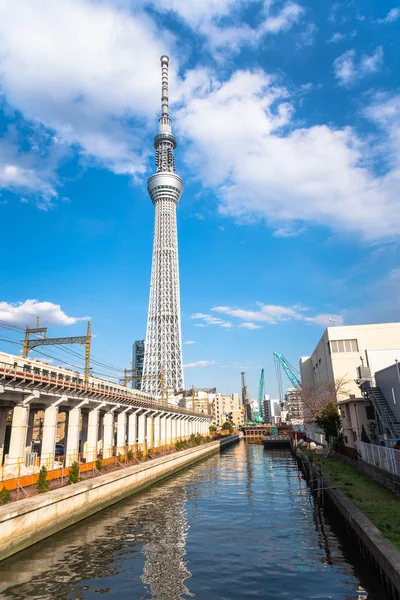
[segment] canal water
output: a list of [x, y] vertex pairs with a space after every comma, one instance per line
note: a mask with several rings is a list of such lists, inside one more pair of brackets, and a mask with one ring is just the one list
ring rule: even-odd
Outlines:
[[174, 600], [194, 598], [198, 600], [239, 600], [247, 598], [305, 600], [387, 600], [385, 593], [376, 584], [367, 567], [357, 566], [350, 547], [340, 541], [328, 522], [322, 528], [315, 516], [313, 500], [295, 462], [288, 451], [267, 451], [261, 446], [242, 442], [144, 491], [121, 502], [0, 564], [0, 598], [7, 600]]

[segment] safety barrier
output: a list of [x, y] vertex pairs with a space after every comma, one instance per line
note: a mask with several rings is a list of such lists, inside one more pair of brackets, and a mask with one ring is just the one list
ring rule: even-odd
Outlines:
[[96, 464], [101, 460], [102, 466], [113, 465], [122, 467], [135, 464], [171, 453], [175, 448], [177, 442], [189, 440], [189, 436], [171, 439], [170, 444], [151, 448], [147, 442], [139, 444], [121, 447], [115, 446], [104, 451], [100, 449], [88, 449], [76, 455], [65, 455], [54, 458], [54, 455], [43, 455], [39, 457], [37, 453], [27, 453], [24, 458], [14, 463], [3, 464], [0, 469], [0, 489], [4, 487], [9, 490], [22, 490], [37, 483], [41, 466], [44, 465], [48, 469], [47, 480], [60, 479], [60, 486], [64, 485], [64, 481], [68, 476], [71, 465], [76, 462], [79, 466], [80, 473], [91, 471], [98, 471]]
[[392, 448], [370, 444], [363, 442], [358, 442], [358, 450], [363, 461], [385, 470], [396, 475], [400, 475], [400, 450]]

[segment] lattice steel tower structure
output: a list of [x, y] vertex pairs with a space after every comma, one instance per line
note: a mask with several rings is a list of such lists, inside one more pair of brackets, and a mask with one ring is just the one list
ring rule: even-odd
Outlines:
[[161, 114], [158, 126], [158, 132], [153, 140], [156, 153], [156, 173], [148, 179], [148, 190], [155, 208], [155, 221], [150, 292], [143, 373], [142, 390], [160, 397], [163, 380], [166, 388], [175, 392], [184, 389], [182, 358], [179, 276], [176, 208], [183, 190], [183, 180], [175, 173], [174, 150], [177, 144], [171, 128], [171, 120], [168, 114], [168, 56], [161, 56], [162, 79]]

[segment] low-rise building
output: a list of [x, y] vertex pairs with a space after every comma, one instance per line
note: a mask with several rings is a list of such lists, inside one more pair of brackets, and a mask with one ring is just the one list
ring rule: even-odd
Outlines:
[[349, 398], [351, 394], [357, 397], [361, 396], [357, 382], [358, 374], [358, 367], [362, 364], [370, 368], [372, 377], [376, 372], [394, 363], [396, 359], [400, 361], [400, 323], [384, 323], [380, 324], [358, 325], [330, 327], [326, 329], [311, 356], [300, 357], [300, 369], [302, 386], [311, 386], [315, 384], [334, 384], [342, 379], [343, 383], [338, 394], [338, 401]]
[[341, 418], [344, 441], [345, 445], [356, 449], [358, 440], [373, 443], [378, 443], [378, 432], [374, 408], [371, 402], [362, 398], [351, 397], [349, 399], [341, 401], [339, 406], [339, 410]]

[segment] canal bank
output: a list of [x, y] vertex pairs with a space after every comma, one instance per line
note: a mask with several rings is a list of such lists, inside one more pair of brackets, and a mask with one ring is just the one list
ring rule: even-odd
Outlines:
[[313, 461], [297, 448], [295, 454], [299, 466], [314, 493], [319, 501], [335, 515], [335, 519], [348, 537], [357, 548], [363, 559], [367, 561], [374, 570], [381, 583], [394, 600], [400, 600], [400, 553], [390, 541], [385, 538], [374, 524], [367, 518], [365, 514], [348, 499], [338, 485], [322, 473], [321, 463]]
[[80, 521], [114, 503], [154, 483], [239, 441], [241, 435], [235, 435], [224, 439], [211, 442], [198, 447], [185, 450], [101, 476], [8, 505], [0, 507], [0, 561]]

